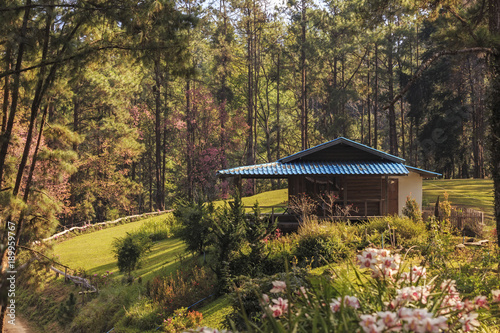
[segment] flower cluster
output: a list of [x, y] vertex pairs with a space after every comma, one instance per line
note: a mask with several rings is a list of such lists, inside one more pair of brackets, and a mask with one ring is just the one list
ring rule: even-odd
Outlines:
[[386, 249], [380, 249], [368, 248], [363, 251], [361, 255], [357, 255], [358, 263], [361, 268], [367, 268], [371, 269], [372, 273], [372, 277], [376, 278], [383, 277], [388, 277], [392, 279], [396, 275], [399, 270], [401, 260], [398, 254], [390, 257], [390, 251]]
[[425, 286], [411, 286], [396, 290], [397, 294], [396, 298], [390, 303], [390, 308], [395, 308], [406, 305], [409, 302], [420, 302], [423, 304], [427, 304], [427, 300], [430, 295], [431, 291], [433, 287], [429, 285]]
[[[343, 301], [343, 306], [345, 307], [349, 307], [355, 309], [359, 309], [360, 305], [359, 300], [354, 296], [344, 296]], [[332, 299], [332, 302], [330, 303], [330, 307], [332, 311], [334, 313], [339, 311], [342, 305], [342, 301], [341, 297], [337, 297], [336, 299]]]
[[403, 307], [397, 312], [383, 311], [368, 315], [360, 315], [360, 326], [365, 333], [386, 332], [394, 332], [402, 330], [413, 332], [439, 332], [448, 329], [447, 318], [443, 316], [441, 316], [434, 318], [433, 313], [428, 311], [425, 309], [416, 309]]

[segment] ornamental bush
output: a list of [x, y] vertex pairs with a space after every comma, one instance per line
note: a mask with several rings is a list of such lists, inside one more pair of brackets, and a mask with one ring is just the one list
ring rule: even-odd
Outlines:
[[144, 254], [150, 250], [152, 243], [149, 237], [145, 236], [141, 234], [135, 234], [127, 233], [126, 237], [117, 238], [113, 241], [113, 245], [115, 257], [118, 261], [117, 265], [120, 271], [127, 273], [130, 278], [131, 272], [138, 267], [141, 258]]
[[427, 244], [428, 232], [426, 226], [423, 222], [416, 222], [407, 217], [391, 216], [386, 216], [384, 217], [371, 219], [366, 226], [366, 235], [375, 236], [373, 239], [377, 241], [377, 245], [381, 243], [381, 237], [383, 236], [385, 245], [390, 245], [394, 247], [403, 246], [401, 247], [408, 248], [416, 245]]

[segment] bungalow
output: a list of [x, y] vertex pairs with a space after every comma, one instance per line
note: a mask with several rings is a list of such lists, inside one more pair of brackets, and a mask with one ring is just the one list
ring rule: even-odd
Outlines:
[[235, 177], [236, 182], [244, 178], [286, 178], [288, 182], [288, 197], [304, 194], [314, 197], [324, 193], [332, 193], [338, 198], [337, 202], [345, 206], [352, 205], [357, 209], [350, 215], [361, 217], [377, 216], [397, 214], [401, 215], [408, 196], [413, 198], [422, 206], [422, 179], [440, 176], [440, 174], [405, 165], [405, 160], [348, 139], [342, 137], [299, 152], [272, 163], [244, 166], [218, 171], [218, 177]]

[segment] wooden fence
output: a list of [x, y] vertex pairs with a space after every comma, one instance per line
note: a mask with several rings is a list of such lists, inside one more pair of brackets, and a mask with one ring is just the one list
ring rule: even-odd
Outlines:
[[[484, 212], [476, 210], [469, 208], [457, 206], [452, 206], [450, 218], [451, 227], [462, 232], [463, 235], [472, 237], [478, 235], [482, 232], [484, 225]], [[426, 221], [430, 216], [435, 216], [435, 206], [427, 206], [422, 208], [423, 217]], [[443, 213], [441, 209], [439, 209], [439, 216], [443, 218]]]

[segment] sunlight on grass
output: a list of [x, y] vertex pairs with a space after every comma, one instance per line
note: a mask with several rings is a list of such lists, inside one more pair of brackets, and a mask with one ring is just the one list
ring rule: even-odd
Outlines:
[[[257, 201], [260, 207], [275, 206], [286, 206], [288, 199], [288, 189], [281, 189], [277, 190], [265, 192], [251, 196], [242, 198], [243, 205], [252, 207]], [[223, 206], [224, 200], [214, 201], [215, 207]], [[263, 208], [261, 213], [267, 213], [271, 212], [271, 208]], [[283, 208], [275, 208], [275, 213], [283, 212]], [[251, 211], [251, 207], [246, 209], [247, 212]]]
[[[101, 230], [81, 235], [59, 243], [54, 245], [54, 254], [59, 257], [59, 261], [74, 269], [81, 268], [92, 274], [96, 273], [101, 274], [107, 271], [118, 273], [117, 262], [112, 251], [112, 244], [114, 239], [125, 236], [127, 232], [129, 233], [137, 230], [145, 223], [153, 219], [165, 219], [165, 216], [158, 216], [147, 219]], [[185, 243], [178, 239], [168, 239], [154, 243], [151, 251], [144, 259], [141, 267], [133, 273], [136, 276], [142, 275], [146, 280], [150, 279], [157, 274], [159, 270], [167, 274], [176, 270], [179, 266], [178, 257], [185, 252]]]
[[203, 314], [203, 324], [208, 327], [219, 329], [225, 329], [224, 324], [225, 317], [234, 311], [232, 305], [231, 307], [229, 296], [225, 295], [227, 296], [222, 296], [211, 302], [200, 309], [198, 311]]
[[438, 195], [442, 201], [444, 192], [448, 192], [450, 201], [452, 205], [457, 205], [464, 206], [480, 210], [484, 212], [487, 219], [492, 219], [494, 210], [493, 201], [493, 181], [484, 179], [443, 179], [439, 180], [424, 180], [423, 185], [423, 200], [431, 204], [435, 203]]

